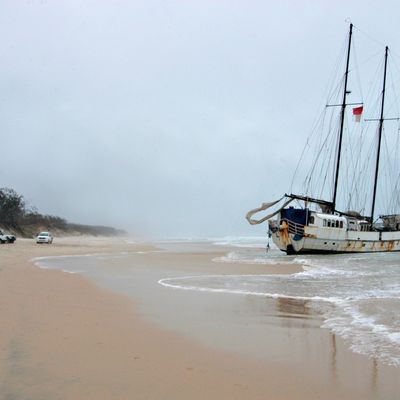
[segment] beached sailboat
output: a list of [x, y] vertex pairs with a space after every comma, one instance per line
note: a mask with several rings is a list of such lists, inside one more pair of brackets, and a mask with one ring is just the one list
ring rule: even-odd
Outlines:
[[[331, 199], [324, 199], [305, 194], [286, 194], [279, 200], [269, 203], [265, 203], [259, 208], [249, 211], [246, 217], [250, 224], [259, 224], [268, 220], [269, 229], [268, 233], [277, 247], [288, 254], [305, 253], [340, 253], [400, 251], [400, 214], [394, 213], [376, 216], [376, 202], [381, 158], [383, 127], [385, 120], [398, 120], [398, 118], [385, 118], [384, 114], [388, 53], [388, 47], [385, 48], [384, 66], [379, 118], [368, 120], [378, 122], [376, 147], [374, 160], [369, 163], [373, 165], [373, 174], [370, 214], [340, 210], [338, 206], [338, 190], [340, 186], [340, 175], [343, 152], [343, 142], [346, 109], [348, 105], [356, 106], [353, 110], [354, 119], [359, 120], [363, 110], [363, 103], [348, 103], [347, 98], [350, 93], [348, 86], [349, 66], [352, 43], [353, 26], [351, 23], [347, 45], [346, 65], [343, 80], [342, 103], [333, 105], [340, 109], [339, 126], [334, 143], [331, 147], [335, 152], [332, 175], [333, 181], [333, 191]], [[257, 213], [275, 206], [279, 207], [276, 211], [258, 220], [251, 218]], [[291, 202], [297, 202], [296, 207], [290, 206]]]

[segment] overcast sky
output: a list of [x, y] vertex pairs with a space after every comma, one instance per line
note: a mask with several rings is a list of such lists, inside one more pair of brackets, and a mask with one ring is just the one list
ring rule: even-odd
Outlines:
[[148, 236], [207, 236], [247, 234], [262, 235], [267, 226], [249, 227], [244, 218], [245, 213], [262, 202], [276, 199], [288, 190], [297, 161], [324, 95], [330, 73], [346, 37], [349, 17], [360, 29], [383, 42], [395, 46], [399, 36], [399, 6], [397, 1], [242, 1], [206, 0], [178, 1], [0, 0], [0, 116], [1, 160], [0, 187], [13, 187], [43, 213], [58, 215], [78, 223], [108, 224]]

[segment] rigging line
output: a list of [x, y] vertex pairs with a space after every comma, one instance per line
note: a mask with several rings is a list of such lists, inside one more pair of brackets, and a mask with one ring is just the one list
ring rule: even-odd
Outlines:
[[[290, 186], [292, 190], [293, 185], [298, 173], [300, 166], [302, 163], [305, 152], [313, 136], [317, 134], [318, 130], [317, 129], [320, 124], [323, 128], [323, 124], [325, 117], [325, 109], [323, 112], [318, 114], [314, 121], [312, 130], [308, 137], [306, 144], [303, 149], [300, 157], [296, 166], [295, 172], [293, 175], [292, 180]], [[338, 75], [339, 67], [341, 63], [345, 53], [343, 49], [346, 47], [346, 41], [344, 41], [342, 47], [342, 51], [340, 51], [339, 56], [335, 65], [331, 72], [331, 76], [334, 77]], [[332, 89], [333, 85], [337, 80], [332, 78], [327, 82], [331, 82], [329, 89], [329, 84], [325, 87], [329, 90], [324, 89], [327, 94], [323, 97], [328, 98], [328, 101], [323, 104], [325, 107], [328, 102], [329, 104], [329, 97], [330, 99], [329, 93], [332, 93]]]
[[399, 76], [400, 74], [400, 69], [396, 61], [397, 56], [396, 59], [393, 54], [393, 53], [392, 49], [389, 54], [390, 60], [391, 61], [390, 64], [392, 66], [396, 69], [397, 69]]
[[391, 68], [390, 69], [389, 67], [388, 72], [390, 83], [390, 88], [392, 89], [393, 97], [394, 97], [388, 107], [386, 107], [387, 111], [386, 114], [387, 114], [394, 108], [396, 108], [396, 115], [400, 115], [399, 108], [398, 94], [397, 93], [395, 84], [395, 80], [393, 76], [393, 72]]
[[392, 194], [391, 183], [396, 181], [397, 172], [396, 174], [397, 167], [396, 169], [397, 163], [396, 163], [398, 152], [397, 146], [398, 144], [398, 135], [396, 135], [395, 144], [394, 146], [390, 146], [392, 150], [393, 151], [389, 151], [388, 140], [387, 135], [385, 135], [385, 148], [388, 156], [387, 157], [387, 167], [388, 171], [387, 178], [388, 182], [387, 183], [388, 188], [387, 189], [387, 194], [389, 198]]
[[307, 149], [311, 147], [310, 143], [312, 138], [316, 132], [317, 130], [318, 125], [322, 123], [322, 125], [323, 125], [326, 113], [325, 109], [324, 109], [319, 118], [320, 122], [316, 124], [315, 128], [312, 129], [311, 133], [307, 139], [307, 140], [304, 146], [301, 154], [296, 166], [295, 171], [293, 175], [290, 187], [292, 192], [293, 185], [295, 180], [297, 176], [298, 171], [303, 160], [303, 158]]
[[[314, 159], [313, 165], [310, 171], [309, 170], [310, 179], [310, 183], [312, 178], [314, 175], [314, 180], [316, 180], [316, 185], [318, 181], [319, 182], [320, 177], [323, 170], [323, 168], [320, 169], [320, 173], [317, 177], [317, 179], [315, 179], [315, 177], [314, 172], [320, 160], [327, 151], [329, 147], [330, 143], [329, 138], [332, 142], [332, 128], [331, 130], [332, 125], [333, 113], [331, 112], [328, 126], [327, 133], [323, 139], [322, 143], [318, 147], [318, 151], [317, 155]], [[322, 195], [323, 191], [324, 187], [320, 188], [320, 192]], [[330, 155], [330, 152], [327, 153]], [[323, 136], [322, 134], [321, 137]]]
[[[340, 103], [341, 104], [340, 100], [343, 100], [341, 99], [343, 92], [343, 90], [345, 82], [345, 74], [342, 74], [340, 78], [337, 79], [335, 85], [332, 84], [330, 94], [327, 99], [327, 104], [330, 104], [334, 102], [339, 104]], [[350, 75], [351, 74], [353, 70], [349, 68], [348, 74]], [[331, 100], [335, 98], [335, 101]]]
[[343, 90], [342, 90], [344, 83], [344, 76], [336, 85], [334, 89], [331, 93], [331, 95], [327, 98], [327, 102], [325, 104], [326, 107], [333, 103], [336, 103], [340, 100], [337, 100]]
[[355, 134], [356, 128], [355, 126], [353, 130], [353, 135], [356, 136], [357, 134], [356, 147], [356, 151], [354, 157], [356, 161], [354, 164], [353, 173], [353, 177], [352, 182], [353, 180], [353, 187], [355, 183], [355, 175], [357, 172], [361, 159], [363, 144], [363, 140], [365, 127], [363, 122], [361, 122], [360, 130], [359, 128]]
[[353, 169], [354, 167], [353, 161], [354, 161], [353, 141], [350, 139], [356, 135], [355, 132], [355, 126], [352, 127], [352, 129], [350, 129], [350, 125], [351, 126], [348, 121], [348, 115], [346, 116], [349, 128], [348, 129], [348, 133], [346, 142], [347, 144], [346, 149], [347, 147], [349, 154], [350, 152], [350, 158], [349, 163], [351, 168], [349, 169]]
[[363, 123], [363, 124], [355, 135], [357, 135], [356, 140], [356, 150], [354, 156], [355, 161], [352, 172], [351, 181], [351, 189], [355, 194], [351, 205], [352, 209], [356, 209], [360, 206], [360, 202], [361, 192], [360, 187], [361, 182], [360, 177], [360, 172], [361, 170], [360, 165], [362, 162], [362, 155], [364, 154], [363, 147], [363, 140], [365, 127]]
[[[400, 136], [397, 132], [396, 136], [395, 145], [395, 153], [394, 160], [397, 165], [396, 160], [399, 160], [399, 136]], [[397, 175], [400, 177], [400, 174]], [[395, 193], [394, 191], [393, 195]], [[395, 181], [396, 183], [396, 180]], [[394, 205], [395, 207], [395, 204]]]
[[[381, 62], [376, 69], [372, 79], [373, 84], [370, 84], [370, 86], [366, 99], [366, 104], [372, 104], [372, 106], [367, 108], [371, 109], [375, 109], [377, 113], [379, 113], [379, 109], [378, 105], [380, 104], [380, 95], [376, 97], [376, 93], [380, 93], [381, 95], [381, 89], [379, 88], [380, 80], [378, 77], [380, 78], [381, 72], [383, 68], [384, 59], [383, 61], [383, 58]], [[376, 118], [377, 114], [371, 114]], [[372, 99], [375, 99], [375, 103], [372, 102]]]
[[344, 63], [347, 46], [348, 40], [346, 34], [346, 39], [343, 41], [339, 55], [336, 62], [333, 67], [330, 74], [330, 77], [326, 86], [325, 93], [326, 93], [325, 97], [329, 99], [330, 94], [332, 94], [334, 89], [333, 89], [336, 83], [337, 82], [342, 80], [337, 78], [339, 75], [339, 71], [343, 71], [341, 67]]
[[[379, 110], [381, 101], [381, 97], [382, 93], [380, 92], [378, 96], [374, 99], [374, 102], [370, 101], [371, 107], [368, 108], [369, 113], [372, 117], [371, 120], [374, 121], [379, 121]], [[365, 120], [368, 121], [368, 119]]]
[[[388, 155], [387, 156], [387, 164], [388, 162], [390, 167], [391, 173], [394, 171], [395, 171], [395, 163], [397, 152], [397, 138], [396, 140], [395, 138], [394, 143], [396, 145], [390, 146], [390, 150], [389, 151], [389, 146], [387, 146]], [[396, 135], [396, 138], [399, 136], [397, 135]], [[387, 139], [386, 137], [386, 141], [388, 141]], [[390, 141], [393, 142], [393, 141], [394, 140]]]
[[[384, 211], [387, 213], [391, 211], [393, 207], [393, 200], [392, 202], [393, 196], [393, 190], [394, 184], [396, 180], [395, 172], [393, 168], [390, 168], [390, 171], [386, 179], [386, 187], [385, 196], [386, 202], [385, 200], [386, 207]], [[393, 164], [391, 163], [390, 167], [393, 167]], [[389, 199], [390, 201], [386, 200]]]
[[362, 209], [366, 209], [366, 204], [368, 199], [369, 203], [369, 194], [370, 190], [367, 191], [367, 187], [370, 188], [371, 181], [373, 180], [373, 177], [371, 169], [371, 160], [375, 152], [375, 141], [371, 140], [369, 144], [369, 148], [367, 150], [363, 165], [359, 175], [360, 177], [360, 186], [361, 193], [364, 193], [360, 205]]
[[[389, 183], [391, 179], [390, 175], [391, 175], [390, 161], [388, 155], [389, 157], [389, 150], [387, 144], [387, 138], [385, 134], [383, 128], [382, 137], [383, 145], [383, 149], [384, 157], [386, 154], [386, 161], [383, 165], [382, 172], [383, 177], [382, 181], [383, 185], [383, 192], [385, 196], [385, 198], [390, 196], [388, 188], [389, 188]], [[386, 174], [383, 172], [387, 171], [387, 173]]]
[[[325, 149], [325, 153], [327, 153], [327, 162], [323, 164], [325, 164], [325, 171], [324, 168], [320, 168], [320, 173], [316, 182], [321, 182], [321, 179], [322, 181], [322, 185], [320, 185], [320, 197], [323, 197], [323, 193], [325, 192], [325, 187], [328, 181], [328, 177], [330, 172], [331, 172], [332, 158], [333, 152], [328, 150], [333, 147], [334, 143], [334, 138], [336, 135], [329, 134], [328, 139], [330, 138], [330, 142], [328, 143], [327, 141], [327, 145]], [[324, 175], [323, 180], [322, 179], [322, 175]]]
[[392, 192], [390, 207], [392, 210], [394, 214], [397, 210], [399, 206], [400, 195], [399, 197], [400, 192], [399, 191], [400, 173], [399, 173], [395, 182], [394, 189]]
[[363, 35], [376, 43], [383, 47], [387, 46], [386, 45], [382, 43], [382, 42], [368, 34], [353, 24], [353, 29], [355, 29]]
[[400, 173], [399, 175], [396, 184], [396, 189], [393, 193], [393, 202], [392, 209], [397, 211], [399, 206], [400, 200], [399, 183], [400, 177]]
[[[344, 116], [345, 122], [344, 126], [344, 130], [345, 134], [343, 139], [342, 156], [342, 166], [340, 174], [341, 180], [340, 190], [338, 192], [342, 195], [337, 197], [342, 201], [342, 204], [341, 209], [345, 203], [346, 205], [346, 193], [348, 193], [348, 175], [349, 167], [348, 169], [349, 160], [348, 162], [349, 156], [349, 150], [348, 146], [349, 142], [349, 135], [350, 133], [348, 121], [348, 112]], [[340, 201], [336, 202], [340, 204]]]
[[[319, 155], [314, 160], [313, 168], [310, 172], [313, 178], [313, 181], [315, 188], [313, 188], [313, 192], [318, 197], [322, 198], [324, 191], [324, 181], [321, 186], [321, 177], [323, 173], [323, 169], [325, 164], [322, 160], [326, 159], [326, 155], [330, 153], [326, 150], [329, 148], [329, 127], [331, 124], [329, 121], [327, 132], [325, 136], [324, 143], [319, 148]], [[315, 175], [315, 169], [318, 172]]]
[[381, 54], [380, 61], [380, 62], [375, 63], [375, 71], [372, 75], [370, 80], [369, 81], [369, 89], [368, 93], [367, 98], [369, 98], [371, 92], [376, 93], [375, 88], [381, 81], [381, 74], [383, 69], [384, 61], [384, 56], [383, 58]]
[[355, 167], [353, 171], [353, 186], [357, 192], [356, 203], [360, 202], [359, 201], [360, 191], [357, 184], [358, 179], [357, 180], [357, 175], [359, 177], [362, 172], [362, 170], [360, 166], [362, 162], [362, 156], [364, 153], [363, 149], [364, 147], [365, 130], [365, 126], [363, 125], [360, 130], [360, 131], [358, 139], [358, 150], [357, 157], [356, 155], [357, 161]]
[[380, 50], [375, 53], [374, 53], [363, 60], [358, 64], [357, 68], [362, 67], [360, 66], [365, 66], [365, 65], [370, 63], [376, 58], [381, 57], [381, 50]]
[[[317, 112], [317, 114], [312, 125], [311, 133], [309, 136], [310, 139], [315, 133], [316, 135], [317, 131], [317, 130], [320, 119], [321, 121], [321, 116], [323, 113], [321, 114], [321, 112]], [[317, 109], [321, 110], [323, 106], [325, 109], [327, 104], [331, 101], [330, 100], [334, 94], [335, 93], [331, 91], [333, 90], [329, 90], [327, 94], [323, 97], [327, 98], [327, 101], [325, 102], [321, 102], [321, 106]], [[337, 82], [337, 80], [332, 80], [332, 82], [331, 87], [332, 87], [334, 82]], [[340, 87], [341, 84], [339, 82], [338, 86]], [[337, 68], [336, 67], [337, 71], [339, 70], [338, 66]], [[331, 93], [330, 97], [329, 95], [329, 93]]]
[[[338, 140], [338, 131], [340, 128], [340, 115], [335, 115], [332, 111], [331, 118], [329, 128], [329, 144], [327, 148], [328, 156], [328, 161], [325, 166], [325, 175], [327, 178], [326, 185], [328, 185], [327, 190], [330, 190], [330, 197], [333, 197], [334, 185], [334, 177], [335, 179], [334, 171], [334, 167], [336, 163], [337, 152]], [[331, 149], [335, 149], [336, 147], [336, 151], [332, 151]], [[332, 129], [335, 125], [336, 129]], [[324, 191], [325, 189], [325, 183], [324, 185]], [[328, 181], [328, 177], [330, 178]]]
[[[324, 103], [323, 111], [319, 113], [319, 116], [314, 123], [305, 145], [303, 148], [301, 155], [299, 159], [294, 173], [292, 179], [290, 187], [293, 188], [294, 182], [297, 177], [301, 164], [303, 163], [304, 155], [307, 149], [311, 147], [315, 136], [317, 136], [317, 146], [319, 148], [321, 144], [322, 138], [319, 133], [323, 131], [326, 115], [326, 108]], [[307, 176], [303, 183], [303, 186], [306, 186]], [[319, 144], [318, 142], [319, 138]]]
[[361, 82], [359, 70], [359, 66], [357, 54], [356, 47], [353, 40], [352, 45], [352, 52], [355, 62], [354, 61], [355, 67], [355, 75], [356, 75], [359, 88], [358, 88], [360, 92], [361, 96], [361, 100], [363, 101], [363, 95]]
[[295, 180], [297, 176], [298, 170], [303, 158], [305, 152], [307, 147], [309, 147], [309, 143], [307, 139], [305, 146], [304, 146], [296, 167], [292, 179], [290, 187], [292, 189], [289, 191], [293, 192], [293, 185]]
[[393, 94], [395, 91], [394, 87], [394, 83], [392, 79], [392, 73], [390, 69], [388, 68], [387, 78], [388, 82], [386, 88], [387, 88], [386, 93], [386, 98], [387, 100], [385, 106], [385, 115], [391, 117], [392, 117], [392, 111], [395, 107], [397, 103], [395, 96]]
[[335, 171], [335, 166], [337, 166], [337, 162], [339, 143], [339, 136], [338, 131], [340, 131], [340, 115], [337, 115], [336, 118], [337, 121], [335, 122], [336, 126], [336, 130], [330, 128], [330, 148], [335, 150], [329, 154], [329, 160], [333, 160], [333, 166], [330, 185], [331, 195], [333, 197], [335, 189], [336, 176]]
[[[325, 108], [322, 114], [321, 122], [319, 128], [318, 125], [313, 133], [313, 137], [309, 137], [307, 142], [308, 146], [303, 150], [302, 156], [300, 161], [303, 162], [306, 148], [314, 148], [317, 152], [314, 151], [313, 154], [316, 154], [311, 167], [308, 171], [303, 183], [303, 187], [306, 193], [310, 193], [310, 190], [313, 190], [313, 180], [315, 180], [315, 175], [313, 178], [313, 171], [316, 165], [319, 161], [320, 152], [324, 153], [324, 149], [326, 146], [326, 142], [328, 138], [328, 135], [320, 134], [316, 137], [316, 144], [313, 143], [314, 139], [314, 133], [326, 132], [326, 128], [324, 128], [327, 115], [327, 111]], [[332, 118], [332, 114], [330, 111], [331, 119]], [[329, 128], [328, 133], [329, 135]]]
[[375, 174], [373, 190], [372, 202], [370, 219], [373, 224], [374, 218], [375, 207], [376, 199], [377, 188], [379, 169], [380, 153], [383, 123], [384, 113], [384, 106], [385, 94], [387, 71], [388, 48], [387, 45], [385, 49], [384, 68], [383, 87], [381, 97], [381, 103], [380, 120], [378, 134], [378, 140], [377, 155], [375, 167]]
[[[346, 149], [347, 147], [350, 155], [349, 158], [347, 154], [346, 152], [346, 156], [346, 163], [348, 163], [350, 167], [346, 169], [348, 182], [347, 183], [348, 188], [347, 193], [350, 193], [349, 194], [353, 191], [354, 187], [354, 172], [356, 169], [358, 159], [356, 155], [357, 147], [355, 148], [352, 140], [350, 140], [350, 137], [354, 137], [356, 136], [355, 127], [352, 128], [354, 129], [349, 130], [349, 131]], [[349, 196], [349, 202], [350, 202], [351, 196]], [[348, 210], [350, 206], [350, 203], [348, 205]], [[349, 159], [348, 161], [347, 159], [348, 157]]]
[[398, 53], [391, 48], [390, 47], [390, 52], [394, 54], [393, 55], [397, 56], [395, 57], [400, 57], [400, 53]]

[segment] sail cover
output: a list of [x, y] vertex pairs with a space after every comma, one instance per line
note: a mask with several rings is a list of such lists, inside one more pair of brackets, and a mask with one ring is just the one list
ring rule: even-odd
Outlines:
[[291, 202], [295, 199], [290, 199], [285, 202], [279, 209], [272, 213], [258, 220], [250, 218], [254, 215], [259, 212], [264, 211], [275, 205], [280, 202], [283, 198], [282, 196], [280, 199], [269, 203], [262, 203], [262, 205], [258, 208], [251, 210], [246, 214], [246, 218], [248, 222], [252, 225], [255, 225], [260, 224], [266, 221], [276, 215], [285, 207]]

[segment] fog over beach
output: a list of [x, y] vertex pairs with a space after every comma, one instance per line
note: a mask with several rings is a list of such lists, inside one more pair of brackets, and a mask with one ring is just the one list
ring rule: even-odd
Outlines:
[[1, 186], [14, 188], [43, 213], [59, 215], [73, 222], [109, 225], [150, 236], [200, 236], [263, 233], [263, 227], [249, 227], [243, 217], [246, 212], [263, 202], [278, 198], [288, 189], [296, 164], [320, 106], [325, 100], [326, 85], [347, 33], [349, 17], [361, 30], [383, 43], [391, 45], [394, 54], [397, 34], [397, 2], [370, 3], [360, 2], [256, 2], [200, 1], [186, 3], [175, 1], [34, 1], [3, 1], [0, 14], [1, 53], [3, 61], [0, 65], [0, 133], [2, 140], [2, 165], [8, 165], [2, 172]]

